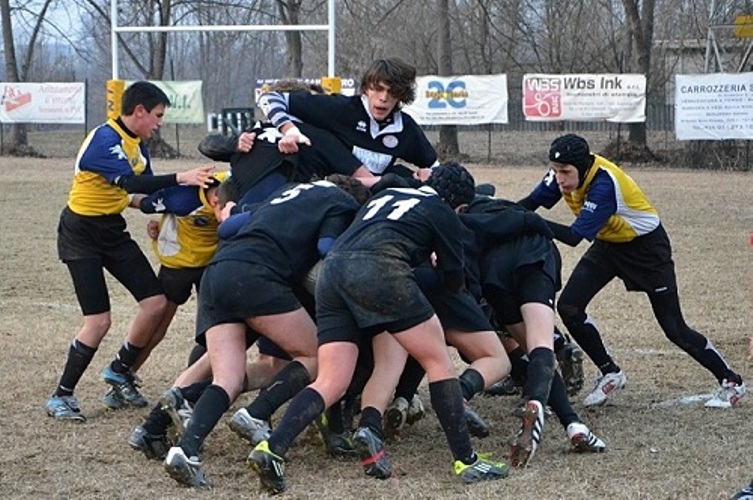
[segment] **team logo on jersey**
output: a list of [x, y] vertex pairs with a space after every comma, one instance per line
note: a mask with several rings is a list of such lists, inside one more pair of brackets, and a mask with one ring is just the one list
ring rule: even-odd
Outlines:
[[585, 201], [583, 205], [583, 210], [589, 212], [593, 213], [597, 209], [598, 205], [595, 203], [591, 201]]
[[128, 159], [128, 158], [121, 145], [119, 144], [110, 148], [110, 150], [109, 150], [112, 155], [117, 156], [118, 161], [119, 160]]
[[357, 123], [357, 125], [356, 130], [360, 132], [366, 132], [367, 130], [367, 125], [365, 121], [362, 120]]
[[385, 147], [390, 148], [395, 148], [398, 144], [398, 140], [396, 136], [392, 135], [388, 135], [383, 137], [382, 142]]

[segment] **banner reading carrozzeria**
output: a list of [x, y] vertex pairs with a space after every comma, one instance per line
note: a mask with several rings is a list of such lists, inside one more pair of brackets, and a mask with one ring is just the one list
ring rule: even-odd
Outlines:
[[675, 132], [678, 140], [711, 140], [734, 139], [753, 139], [753, 73], [718, 73], [698, 75], [676, 75], [675, 86]]
[[417, 97], [413, 104], [404, 108], [419, 125], [471, 125], [495, 123], [508, 123], [508, 102], [507, 81], [505, 73], [495, 75], [472, 75], [443, 77], [431, 75], [417, 78]]
[[527, 121], [603, 121], [623, 123], [645, 122], [646, 79], [644, 75], [633, 74], [527, 74], [523, 78], [522, 88], [523, 96], [523, 113]]
[[81, 124], [85, 123], [85, 84], [81, 82], [61, 83], [28, 83], [2, 82], [2, 96], [0, 100], [0, 123], [60, 123]]

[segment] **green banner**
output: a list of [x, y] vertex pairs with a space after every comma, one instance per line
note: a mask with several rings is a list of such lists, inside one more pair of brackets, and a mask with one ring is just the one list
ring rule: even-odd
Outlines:
[[[171, 105], [167, 108], [164, 119], [164, 123], [175, 124], [201, 124], [205, 123], [204, 109], [202, 95], [202, 80], [196, 80], [194, 81], [151, 81], [166, 93], [170, 101]], [[126, 81], [126, 87], [134, 82], [132, 81]]]

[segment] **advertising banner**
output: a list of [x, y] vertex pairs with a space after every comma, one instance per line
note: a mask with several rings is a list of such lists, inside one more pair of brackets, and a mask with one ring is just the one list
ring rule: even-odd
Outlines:
[[76, 82], [66, 83], [17, 83], [1, 82], [3, 90], [0, 100], [0, 123], [42, 123], [85, 124], [85, 84]]
[[496, 123], [508, 124], [508, 102], [507, 81], [505, 73], [494, 75], [470, 75], [443, 77], [432, 75], [417, 78], [417, 97], [414, 103], [403, 109], [421, 125], [472, 125]]
[[722, 73], [691, 75], [675, 75], [675, 133], [678, 140], [711, 140], [734, 139], [753, 139], [753, 73]]
[[[205, 120], [202, 92], [202, 80], [196, 80], [194, 81], [150, 81], [154, 84], [161, 88], [167, 95], [171, 104], [167, 109], [165, 113], [164, 122], [171, 124], [203, 124]], [[126, 88], [133, 82], [127, 80]]]
[[522, 90], [523, 94], [523, 111], [526, 121], [602, 121], [622, 123], [645, 122], [646, 80], [644, 75], [634, 74], [526, 74], [523, 78]]

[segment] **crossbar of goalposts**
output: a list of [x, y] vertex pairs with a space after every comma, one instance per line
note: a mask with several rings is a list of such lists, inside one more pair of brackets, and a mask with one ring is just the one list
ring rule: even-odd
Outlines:
[[211, 26], [191, 25], [169, 26], [119, 26], [117, 22], [118, 0], [111, 0], [111, 35], [112, 57], [112, 79], [116, 81], [119, 77], [118, 40], [116, 34], [130, 32], [155, 32], [222, 31], [226, 32], [233, 31], [328, 31], [328, 77], [335, 77], [335, 0], [328, 0], [328, 24], [316, 25], [215, 25]]

